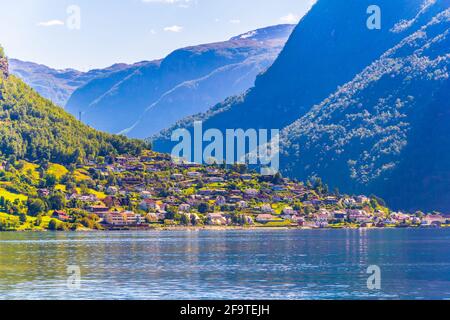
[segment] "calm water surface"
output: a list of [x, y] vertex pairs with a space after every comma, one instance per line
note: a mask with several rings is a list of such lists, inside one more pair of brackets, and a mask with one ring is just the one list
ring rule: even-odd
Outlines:
[[[406, 230], [338, 230], [220, 231], [138, 232], [80, 233], [0, 233], [0, 299], [381, 299], [450, 299], [450, 230]], [[378, 265], [381, 269], [381, 291], [371, 291], [367, 289], [367, 268], [371, 265]], [[70, 264], [81, 267], [81, 289], [69, 289], [67, 285], [67, 268]]]

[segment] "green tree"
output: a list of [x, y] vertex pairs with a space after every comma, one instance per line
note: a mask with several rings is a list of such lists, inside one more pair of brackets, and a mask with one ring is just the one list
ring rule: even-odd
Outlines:
[[180, 223], [183, 225], [187, 226], [188, 224], [189, 226], [190, 220], [189, 218], [188, 215], [184, 214], [182, 215], [181, 216]]
[[210, 209], [209, 204], [205, 203], [200, 203], [198, 207], [198, 209], [199, 213], [203, 214], [207, 213]]
[[57, 193], [49, 197], [48, 202], [49, 208], [52, 210], [61, 210], [65, 208], [66, 204], [66, 200], [64, 195], [60, 193]]
[[54, 219], [50, 220], [50, 221], [48, 225], [48, 229], [52, 231], [56, 231], [58, 229], [58, 225], [56, 220]]
[[50, 188], [54, 187], [57, 183], [57, 179], [55, 175], [51, 174], [46, 174], [44, 178], [45, 182], [45, 186]]
[[27, 222], [27, 218], [26, 214], [22, 213], [19, 215], [20, 222], [23, 223]]
[[28, 213], [31, 216], [36, 216], [41, 213], [44, 213], [46, 210], [46, 206], [44, 202], [40, 199], [29, 199], [27, 203]]

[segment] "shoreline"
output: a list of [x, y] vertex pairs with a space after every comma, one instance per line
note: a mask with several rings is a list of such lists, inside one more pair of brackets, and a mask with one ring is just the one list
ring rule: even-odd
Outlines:
[[317, 231], [356, 230], [399, 230], [403, 229], [412, 230], [423, 230], [450, 229], [450, 226], [432, 227], [385, 227], [381, 228], [373, 227], [354, 227], [324, 228], [296, 227], [259, 227], [225, 226], [203, 226], [199, 227], [189, 226], [183, 227], [166, 227], [132, 228], [97, 230], [92, 230], [88, 229], [75, 231], [71, 230], [62, 231], [38, 230], [3, 231], [0, 231], [0, 233], [79, 233], [85, 233], [108, 232], [114, 233], [117, 232], [147, 232], [162, 231], [166, 232], [185, 231], [193, 231], [197, 232], [202, 231], [290, 231], [295, 230], [302, 231], [313, 230]]

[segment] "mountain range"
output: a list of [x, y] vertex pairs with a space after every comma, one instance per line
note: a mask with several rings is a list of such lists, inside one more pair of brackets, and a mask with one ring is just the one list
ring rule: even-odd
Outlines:
[[202, 113], [186, 118], [153, 138], [154, 146], [157, 151], [170, 152], [173, 146], [169, 136], [177, 127], [192, 130], [193, 120], [203, 121], [203, 129], [214, 128], [224, 131], [228, 128], [281, 129], [281, 167], [285, 175], [302, 179], [312, 176], [319, 176], [332, 187], [337, 187], [347, 193], [364, 193], [373, 192], [385, 198], [395, 209], [450, 210], [450, 171], [448, 167], [450, 135], [444, 124], [449, 122], [449, 105], [448, 64], [449, 0], [419, 0], [377, 1], [381, 12], [381, 30], [367, 28], [368, 9], [373, 3], [365, 0], [351, 0], [344, 2], [329, 0], [319, 0], [297, 26], [282, 52], [270, 68], [256, 79], [255, 86], [244, 95], [232, 97]]
[[189, 47], [174, 51], [162, 60], [140, 62], [132, 65], [117, 64], [105, 69], [93, 70], [85, 73], [70, 69], [64, 70], [55, 70], [42, 65], [10, 59], [10, 71], [19, 77], [45, 97], [62, 106], [76, 117], [81, 115], [82, 121], [97, 129], [112, 133], [121, 133], [130, 137], [145, 138], [167, 128], [186, 116], [205, 111], [211, 106], [230, 96], [242, 93], [253, 86], [256, 76], [267, 69], [277, 57], [295, 26], [291, 25], [278, 25], [248, 32], [226, 41]]
[[10, 72], [18, 77], [33, 88], [43, 97], [49, 99], [59, 106], [64, 107], [72, 94], [75, 90], [83, 86], [98, 77], [104, 76], [125, 69], [129, 69], [133, 67], [125, 64], [117, 64], [105, 69], [97, 69], [87, 72], [83, 72], [72, 69], [59, 70], [48, 67], [44, 65], [31, 62], [27, 62], [15, 59], [9, 59], [9, 66]]

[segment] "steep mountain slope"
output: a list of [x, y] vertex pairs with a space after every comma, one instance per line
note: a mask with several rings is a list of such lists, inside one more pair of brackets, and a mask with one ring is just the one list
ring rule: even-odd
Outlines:
[[[450, 120], [450, 84], [449, 73], [450, 51], [450, 8], [424, 21], [420, 18], [403, 27], [420, 29], [400, 42], [348, 83], [302, 118], [282, 131], [282, 139], [285, 173], [301, 178], [317, 174], [330, 184], [348, 192], [370, 192], [379, 194], [396, 208], [450, 211], [450, 130], [448, 124]], [[420, 16], [427, 16], [425, 11]]]
[[56, 106], [48, 100], [43, 98], [19, 79], [12, 75], [8, 77], [0, 74], [0, 157], [13, 157], [30, 161], [50, 161], [62, 164], [74, 164], [83, 159], [120, 153], [138, 153], [146, 146], [142, 141], [130, 140], [122, 136], [115, 136], [97, 131], [79, 122], [72, 116], [68, 114], [61, 108]]
[[73, 92], [77, 89], [95, 78], [107, 75], [111, 73], [132, 68], [133, 67], [125, 64], [117, 64], [105, 69], [95, 69], [88, 72], [83, 72], [71, 69], [59, 70], [53, 69], [44, 65], [13, 59], [9, 60], [11, 73], [17, 76], [34, 89], [45, 98], [49, 99], [60, 106], [64, 107]]
[[303, 179], [312, 175], [318, 175], [331, 185], [347, 192], [363, 193], [373, 192], [383, 196], [394, 208], [417, 209], [438, 209], [450, 211], [449, 132], [448, 125], [449, 106], [448, 59], [449, 54], [448, 31], [448, 0], [418, 0], [378, 1], [383, 17], [381, 30], [366, 29], [367, 9], [371, 1], [349, 0], [344, 7], [340, 1], [320, 0], [299, 24], [277, 60], [269, 70], [257, 79], [255, 87], [245, 95], [230, 98], [201, 114], [186, 118], [154, 138], [154, 149], [169, 153], [173, 146], [169, 136], [176, 127], [192, 130], [193, 120], [203, 121], [203, 128], [217, 128], [223, 131], [227, 128], [283, 128], [281, 165], [286, 175]]
[[[256, 75], [267, 68], [274, 60], [286, 42], [294, 26], [290, 25], [280, 25], [247, 33], [223, 42], [190, 47], [175, 51], [163, 60], [146, 64], [125, 77], [118, 77], [113, 80], [108, 77], [103, 78], [104, 83], [88, 84], [74, 92], [67, 105], [67, 110], [74, 114], [83, 113], [83, 121], [96, 128], [110, 132], [125, 132], [134, 137], [145, 138], [161, 129], [170, 125], [184, 116], [203, 111], [228, 96], [243, 92], [253, 85]], [[162, 114], [169, 114], [166, 119]], [[117, 73], [110, 76], [116, 77]]]
[[[345, 6], [341, 1], [329, 0], [319, 0], [305, 17], [301, 20], [278, 58], [266, 72], [257, 78], [255, 85], [242, 99], [238, 98], [235, 103], [226, 102], [221, 106], [216, 106], [213, 112], [198, 115], [177, 125], [189, 128], [193, 119], [202, 120], [204, 129], [215, 128], [224, 130], [232, 124], [232, 128], [255, 128], [280, 129], [290, 124], [309, 111], [314, 104], [318, 104], [341, 85], [349, 81], [387, 50], [397, 44], [401, 39], [415, 31], [416, 26], [396, 32], [390, 30], [401, 21], [414, 19], [425, 0], [382, 0], [377, 2], [382, 12], [382, 30], [368, 30], [367, 25], [367, 8], [374, 3], [368, 0], [353, 0], [345, 1]], [[173, 147], [169, 140], [171, 128], [155, 139], [155, 147], [161, 151], [169, 151]], [[418, 20], [425, 19], [427, 15], [436, 13], [438, 9], [433, 5], [425, 16], [418, 16]], [[439, 2], [441, 6], [448, 1], [444, 0]]]
[[[278, 52], [274, 52], [251, 57], [242, 62], [228, 65], [217, 69], [202, 78], [184, 82], [167, 92], [159, 99], [144, 111], [143, 116], [128, 130], [124, 132], [130, 137], [145, 138], [162, 130], [174, 124], [179, 120], [185, 117], [201, 112], [207, 111], [209, 107], [230, 96], [244, 92], [249, 88], [253, 86], [255, 78], [269, 67], [276, 58]], [[150, 128], [148, 124], [153, 124]]]

